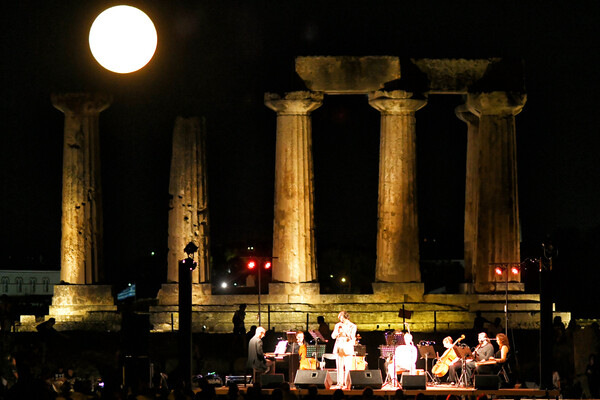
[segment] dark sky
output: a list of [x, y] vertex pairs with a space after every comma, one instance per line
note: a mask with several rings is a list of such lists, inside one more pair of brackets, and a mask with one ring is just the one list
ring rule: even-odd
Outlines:
[[[598, 231], [600, 194], [598, 70], [600, 63], [597, 23], [600, 19], [600, 4], [595, 1], [279, 1], [136, 1], [127, 3], [142, 8], [155, 22], [159, 37], [158, 50], [146, 69], [124, 76], [103, 70], [91, 56], [86, 37], [95, 16], [114, 2], [69, 0], [17, 1], [4, 6], [1, 18], [2, 115], [0, 119], [1, 237], [0, 259], [42, 255], [48, 266], [57, 268], [59, 263], [63, 114], [50, 105], [52, 92], [102, 92], [114, 95], [113, 105], [101, 114], [102, 173], [104, 193], [107, 267], [114, 279], [130, 270], [137, 274], [150, 251], [156, 251], [161, 264], [167, 241], [168, 175], [172, 129], [176, 115], [206, 117], [208, 132], [208, 164], [211, 229], [215, 254], [233, 243], [254, 243], [268, 248], [272, 235], [275, 113], [263, 105], [263, 94], [268, 91], [280, 92], [294, 88], [294, 57], [304, 55], [389, 55], [420, 58], [465, 58], [516, 57], [525, 60], [528, 101], [517, 121], [519, 191], [524, 257], [539, 255], [539, 245], [546, 234]], [[329, 96], [313, 116], [317, 242], [319, 258], [336, 248], [363, 249], [374, 257], [376, 227], [379, 115], [362, 96]], [[431, 96], [427, 107], [417, 113], [419, 212], [421, 237], [437, 238], [438, 249], [424, 249], [423, 257], [462, 258], [466, 125], [454, 118], [454, 107], [462, 102], [459, 96]]]

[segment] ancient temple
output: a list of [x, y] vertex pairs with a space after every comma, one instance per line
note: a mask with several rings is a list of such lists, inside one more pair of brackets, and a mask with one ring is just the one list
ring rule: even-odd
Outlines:
[[[301, 329], [321, 315], [332, 322], [340, 309], [348, 310], [360, 330], [375, 330], [379, 325], [397, 327], [407, 315], [398, 310], [410, 310], [411, 328], [422, 332], [470, 328], [476, 311], [503, 318], [506, 306], [512, 327], [531, 329], [539, 327], [539, 294], [524, 294], [519, 273], [510, 275], [507, 266], [520, 263], [515, 116], [523, 109], [526, 101], [521, 64], [499, 59], [420, 59], [404, 60], [391, 56], [355, 57], [318, 57], [297, 57], [296, 72], [306, 86], [298, 91], [264, 94], [265, 106], [274, 111], [277, 122], [273, 238], [273, 281], [262, 299], [263, 309], [259, 312], [256, 295], [214, 295], [211, 290], [208, 256], [208, 210], [204, 156], [204, 129], [200, 119], [177, 119], [174, 130], [170, 190], [172, 199], [169, 217], [169, 262], [166, 281], [158, 296], [158, 305], [151, 307], [151, 321], [156, 331], [169, 331], [178, 327], [177, 249], [192, 241], [201, 249], [193, 282], [193, 329], [214, 332], [230, 332], [231, 316], [241, 302], [248, 304], [246, 325], [255, 324], [256, 312], [268, 314], [268, 324], [279, 329]], [[376, 277], [372, 294], [320, 294], [314, 232], [314, 181], [311, 112], [322, 106], [324, 97], [339, 94], [367, 94], [370, 106], [380, 112], [380, 146]], [[415, 160], [418, 111], [427, 105], [429, 96], [462, 95], [464, 103], [455, 110], [457, 117], [466, 123], [467, 144], [464, 242], [466, 283], [459, 294], [425, 294], [420, 274]], [[63, 191], [63, 280], [89, 291], [98, 286], [101, 227], [97, 173], [97, 115], [110, 104], [106, 99], [80, 95], [54, 98], [54, 104], [65, 113], [65, 185]], [[72, 309], [72, 289], [60, 284], [50, 314], [58, 316]], [[94, 312], [113, 312], [113, 303], [100, 301]], [[494, 272], [495, 266], [503, 266], [503, 276]], [[82, 321], [91, 316], [82, 312]]]

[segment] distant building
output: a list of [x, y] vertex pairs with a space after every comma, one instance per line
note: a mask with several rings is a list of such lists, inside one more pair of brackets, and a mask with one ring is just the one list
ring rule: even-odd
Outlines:
[[54, 286], [60, 282], [60, 270], [0, 270], [0, 295], [15, 296], [28, 296], [43, 295], [47, 296], [53, 294]]

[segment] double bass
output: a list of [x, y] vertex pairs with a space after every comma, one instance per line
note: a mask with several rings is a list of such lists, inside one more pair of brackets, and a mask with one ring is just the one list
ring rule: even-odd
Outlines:
[[436, 364], [432, 368], [432, 374], [438, 377], [443, 377], [448, 371], [450, 366], [454, 360], [458, 357], [454, 350], [454, 346], [464, 339], [465, 335], [463, 334], [453, 343], [451, 347], [448, 348], [438, 360]]

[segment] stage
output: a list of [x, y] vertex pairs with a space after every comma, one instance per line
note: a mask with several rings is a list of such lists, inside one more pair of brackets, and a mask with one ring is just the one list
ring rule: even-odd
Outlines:
[[[491, 390], [485, 390], [470, 388], [455, 387], [450, 385], [439, 385], [435, 386], [428, 386], [424, 389], [414, 390], [415, 389], [403, 390], [404, 396], [412, 398], [421, 393], [428, 397], [434, 397], [445, 398], [449, 395], [464, 396], [468, 396], [475, 398], [484, 394], [489, 398], [529, 398], [558, 399], [559, 394], [559, 390], [546, 390], [522, 388], [518, 388]], [[394, 397], [398, 388], [389, 387], [387, 385], [382, 388], [374, 388], [374, 395], [389, 399]], [[361, 396], [364, 389], [360, 389], [344, 390], [344, 394], [348, 397], [353, 396]], [[298, 389], [292, 387], [291, 391], [301, 398], [308, 395], [308, 389]], [[335, 390], [333, 389], [318, 389], [318, 396], [332, 396]], [[225, 396], [228, 391], [228, 386], [216, 387], [216, 394], [220, 396]], [[241, 393], [244, 394], [253, 385], [238, 385]], [[262, 391], [266, 394], [270, 394], [273, 389], [263, 387]]]

